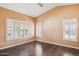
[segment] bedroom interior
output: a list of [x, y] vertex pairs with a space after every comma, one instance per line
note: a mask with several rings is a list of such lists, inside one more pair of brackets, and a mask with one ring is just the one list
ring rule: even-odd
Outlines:
[[0, 55], [3, 56], [79, 56], [79, 30], [78, 32], [79, 26], [79, 4], [75, 4], [59, 3], [0, 3]]

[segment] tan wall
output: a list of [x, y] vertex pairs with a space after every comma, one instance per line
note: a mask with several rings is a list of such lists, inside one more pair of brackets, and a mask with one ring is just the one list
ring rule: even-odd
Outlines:
[[[39, 16], [39, 17], [37, 17], [37, 22], [42, 22], [43, 23], [43, 36], [41, 37], [42, 39], [38, 39], [38, 40], [43, 40], [43, 41], [52, 42], [53, 43], [54, 42], [54, 43], [59, 43], [59, 44], [68, 45], [68, 46], [79, 47], [79, 31], [78, 31], [78, 36], [77, 37], [78, 39], [77, 39], [78, 41], [74, 42], [74, 41], [70, 41], [70, 40], [63, 40], [63, 21], [64, 19], [70, 19], [70, 18], [78, 18], [78, 27], [79, 27], [79, 4], [75, 4], [75, 5], [67, 5], [67, 6], [61, 6], [61, 7], [57, 7]], [[79, 29], [79, 28], [78, 29]]]
[[[24, 15], [10, 10], [0, 7], [0, 47], [9, 46], [10, 45], [14, 45], [20, 43], [29, 41], [33, 41], [34, 39], [33, 40], [34, 36], [34, 18], [29, 16]], [[12, 41], [13, 40], [9, 41], [6, 41], [6, 34], [5, 36], [6, 32], [6, 17], [8, 17], [19, 20], [25, 20], [30, 23], [30, 24], [32, 28], [31, 29], [31, 33], [29, 38], [27, 39], [19, 39], [21, 40], [17, 39]], [[28, 39], [29, 39], [29, 40], [28, 41]]]

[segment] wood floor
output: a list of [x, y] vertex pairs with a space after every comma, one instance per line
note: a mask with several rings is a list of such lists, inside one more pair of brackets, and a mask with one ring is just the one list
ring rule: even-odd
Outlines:
[[79, 50], [74, 49], [60, 46], [55, 45], [41, 42], [30, 42], [32, 43], [28, 43], [14, 47], [6, 49], [0, 51], [0, 56], [79, 56]]

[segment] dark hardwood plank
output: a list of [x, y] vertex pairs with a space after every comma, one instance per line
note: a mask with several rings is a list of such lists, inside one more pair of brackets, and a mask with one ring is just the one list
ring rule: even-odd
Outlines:
[[42, 42], [31, 42], [29, 43], [28, 43], [21, 45], [10, 48], [2, 50], [0, 50], [0, 55], [3, 56], [79, 56], [79, 50], [66, 47], [56, 45], [52, 44], [50, 44]]

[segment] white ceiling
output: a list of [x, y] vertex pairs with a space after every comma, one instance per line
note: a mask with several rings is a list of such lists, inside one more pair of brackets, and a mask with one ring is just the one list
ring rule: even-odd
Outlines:
[[10, 10], [14, 10], [14, 11], [22, 13], [26, 15], [36, 17], [46, 12], [51, 9], [56, 7], [56, 6], [69, 5], [65, 3], [66, 4], [62, 3], [41, 3], [45, 6], [41, 7], [36, 3], [0, 3], [0, 7], [4, 7], [10, 9]]

